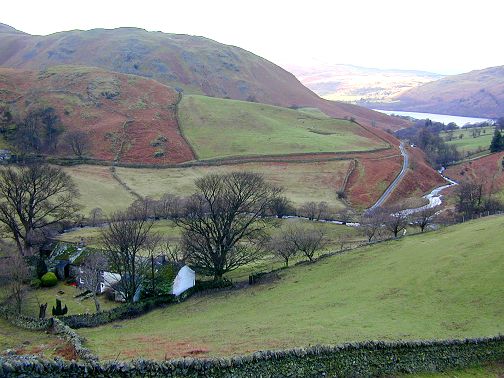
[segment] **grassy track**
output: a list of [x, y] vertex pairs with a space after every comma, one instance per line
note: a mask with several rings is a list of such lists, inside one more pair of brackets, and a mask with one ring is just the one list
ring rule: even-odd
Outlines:
[[317, 344], [337, 344], [342, 342], [372, 339], [392, 340], [399, 339], [421, 339], [486, 336], [501, 333], [504, 316], [504, 301], [502, 295], [504, 284], [502, 246], [504, 242], [504, 217], [490, 217], [430, 233], [362, 248], [346, 254], [324, 259], [315, 264], [298, 266], [281, 273], [278, 281], [241, 290], [193, 298], [182, 304], [154, 311], [140, 318], [79, 331], [88, 340], [87, 345], [104, 359], [139, 357], [160, 358], [188, 355], [226, 355], [250, 352], [261, 349], [303, 346]]
[[349, 121], [332, 119], [313, 110], [298, 111], [262, 104], [232, 100], [227, 100], [201, 96], [184, 96], [180, 106], [179, 116], [184, 133], [200, 159], [206, 159], [233, 156], [260, 155], [277, 155], [298, 153], [354, 151], [366, 151], [386, 146], [383, 142], [357, 135], [363, 130], [359, 126]]
[[339, 210], [344, 207], [343, 203], [337, 199], [336, 192], [341, 186], [351, 161], [334, 161], [315, 163], [253, 163], [219, 166], [160, 169], [147, 169], [117, 168], [116, 172], [127, 185], [142, 196], [150, 196], [156, 198], [167, 192], [185, 196], [191, 194], [195, 191], [194, 180], [207, 174], [216, 173], [227, 173], [233, 171], [251, 171], [263, 174], [266, 180], [275, 185], [285, 188], [285, 195], [297, 205], [310, 201], [326, 201], [334, 210]]

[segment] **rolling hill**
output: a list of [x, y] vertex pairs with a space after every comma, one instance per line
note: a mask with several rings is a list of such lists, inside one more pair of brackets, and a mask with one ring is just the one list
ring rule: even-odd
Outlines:
[[232, 355], [262, 350], [366, 340], [398, 340], [456, 338], [489, 336], [500, 333], [504, 308], [501, 293], [504, 280], [501, 270], [504, 217], [489, 217], [396, 241], [389, 241], [320, 260], [316, 263], [300, 265], [280, 272], [277, 280], [237, 291], [228, 291], [194, 297], [183, 303], [154, 311], [136, 319], [121, 321], [98, 327], [78, 330], [87, 340], [86, 344], [104, 360], [129, 359], [140, 357], [162, 359], [167, 357]]
[[384, 109], [407, 111], [412, 111], [487, 118], [497, 118], [504, 115], [504, 66], [498, 66], [457, 75], [449, 76], [411, 89], [395, 97], [395, 103], [378, 105]]
[[385, 69], [370, 68], [341, 64], [327, 64], [322, 63], [309, 66], [287, 65], [286, 68], [295, 75], [301, 82], [320, 96], [329, 100], [354, 102], [363, 101], [388, 101], [393, 97], [419, 85], [439, 79], [444, 76], [438, 74], [420, 71]]
[[86, 31], [77, 30], [57, 33], [46, 36], [34, 36], [12, 30], [4, 26], [0, 35], [0, 66], [22, 69], [38, 70], [57, 65], [80, 65], [98, 67], [112, 71], [148, 77], [189, 94], [200, 94], [224, 98], [253, 101], [286, 107], [315, 107], [336, 118], [354, 118], [362, 123], [375, 125], [383, 129], [396, 129], [406, 126], [406, 122], [357, 106], [328, 101], [321, 98], [300, 83], [291, 73], [264, 59], [240, 48], [226, 45], [201, 37], [147, 31], [135, 28], [97, 29]]

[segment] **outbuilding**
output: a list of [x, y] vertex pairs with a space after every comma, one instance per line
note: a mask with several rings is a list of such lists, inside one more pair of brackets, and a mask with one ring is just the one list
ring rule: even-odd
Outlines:
[[195, 271], [186, 265], [184, 265], [179, 271], [176, 276], [174, 280], [172, 290], [172, 294], [178, 296], [190, 288], [195, 286]]

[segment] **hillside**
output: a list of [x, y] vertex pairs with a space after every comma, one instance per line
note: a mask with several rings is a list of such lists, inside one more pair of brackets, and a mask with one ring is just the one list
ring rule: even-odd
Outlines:
[[86, 31], [77, 30], [57, 33], [46, 36], [34, 36], [13, 32], [0, 34], [0, 66], [36, 70], [52, 66], [66, 64], [92, 66], [118, 72], [148, 77], [191, 94], [201, 94], [218, 97], [254, 101], [286, 107], [293, 106], [315, 107], [324, 111], [328, 115], [339, 118], [352, 117], [363, 123], [375, 125], [383, 129], [396, 129], [404, 127], [407, 123], [364, 108], [324, 100], [303, 85], [290, 73], [276, 65], [256, 55], [237, 47], [225, 45], [202, 37], [154, 32], [134, 28], [98, 29]]
[[386, 148], [390, 146], [359, 125], [346, 120], [330, 118], [321, 112], [288, 109], [280, 107], [234, 100], [226, 100], [202, 96], [184, 96], [180, 105], [180, 126], [199, 158], [203, 159], [234, 156], [275, 155], [334, 152], [369, 151]]
[[420, 71], [384, 69], [371, 68], [340, 64], [325, 64], [321, 63], [309, 66], [289, 65], [285, 67], [296, 76], [302, 83], [320, 96], [329, 100], [355, 102], [362, 101], [388, 101], [393, 97], [419, 85], [439, 79], [444, 76], [438, 74]]
[[[38, 72], [0, 68], [0, 103], [8, 104], [12, 112], [22, 119], [30, 110], [49, 107], [53, 107], [61, 120], [63, 130], [55, 150], [50, 153], [57, 156], [73, 156], [69, 146], [64, 142], [66, 134], [71, 131], [84, 131], [90, 139], [88, 156], [95, 159], [111, 161], [118, 157], [121, 162], [163, 163], [168, 162], [176, 163], [193, 159], [192, 151], [180, 134], [175, 116], [175, 109], [180, 97], [175, 90], [150, 79], [106, 71], [94, 68], [59, 66]], [[156, 157], [156, 151], [163, 149], [164, 156]], [[162, 145], [154, 142], [163, 139]]]
[[482, 184], [485, 192], [494, 192], [499, 199], [504, 199], [504, 173], [502, 168], [503, 166], [504, 152], [498, 152], [483, 157], [453, 165], [447, 168], [446, 173], [447, 176], [459, 182], [466, 181]]
[[504, 217], [489, 217], [428, 233], [366, 247], [344, 254], [323, 259], [316, 263], [297, 266], [281, 272], [278, 280], [244, 289], [194, 297], [183, 303], [154, 311], [139, 318], [79, 331], [87, 340], [86, 345], [105, 360], [126, 359], [141, 357], [163, 359], [168, 357], [229, 355], [253, 352], [259, 350], [366, 340], [429, 339], [477, 337], [501, 334], [504, 306], [501, 296], [504, 278], [501, 271]]
[[447, 77], [409, 90], [395, 98], [397, 102], [384, 106], [378, 105], [383, 108], [395, 110], [425, 112], [454, 115], [488, 118], [497, 118], [504, 115], [504, 65]]

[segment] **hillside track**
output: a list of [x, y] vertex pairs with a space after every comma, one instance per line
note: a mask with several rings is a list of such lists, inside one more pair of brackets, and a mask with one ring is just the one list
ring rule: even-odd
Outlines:
[[391, 184], [387, 188], [381, 196], [368, 210], [371, 211], [376, 209], [382, 206], [396, 188], [406, 174], [409, 164], [409, 155], [402, 142], [399, 147], [403, 158], [403, 164], [401, 170], [397, 176]]

